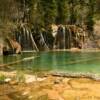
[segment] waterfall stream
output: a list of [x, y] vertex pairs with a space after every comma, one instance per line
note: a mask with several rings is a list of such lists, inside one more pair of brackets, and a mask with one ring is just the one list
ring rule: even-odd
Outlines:
[[35, 42], [35, 41], [31, 32], [28, 26], [24, 24], [21, 24], [20, 29], [20, 31], [15, 33], [16, 40], [21, 44], [23, 50], [34, 50], [39, 51], [39, 50], [36, 43]]
[[41, 35], [42, 42], [43, 42], [46, 49], [49, 50], [49, 48], [46, 43], [44, 39], [42, 32], [40, 35]]
[[[17, 40], [22, 46], [23, 50], [29, 50], [42, 51], [52, 49], [53, 46], [53, 49], [61, 49], [65, 50], [66, 49], [77, 48], [81, 49], [79, 48], [89, 48], [91, 47], [92, 49], [93, 45], [92, 47], [90, 41], [88, 44], [86, 40], [85, 42], [86, 37], [86, 33], [87, 32], [83, 31], [83, 29], [77, 26], [73, 25], [63, 25], [55, 28], [52, 32], [52, 34], [49, 33], [48, 35], [45, 30], [44, 34], [43, 32], [42, 32], [31, 30], [27, 25], [23, 25], [21, 26], [21, 30], [18, 34], [18, 31], [16, 35]], [[50, 47], [51, 45], [51, 49]]]
[[36, 50], [36, 51], [40, 51], [39, 50], [36, 44], [32, 35], [32, 33], [30, 33], [30, 35], [32, 43], [33, 49], [35, 46]]
[[66, 36], [65, 31], [65, 27], [63, 27], [63, 34], [64, 38], [63, 36], [64, 42], [64, 51], [66, 48]]

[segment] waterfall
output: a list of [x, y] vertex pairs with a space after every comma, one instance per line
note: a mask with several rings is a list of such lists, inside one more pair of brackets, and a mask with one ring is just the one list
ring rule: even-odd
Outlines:
[[53, 49], [56, 49], [56, 37], [58, 29], [58, 26], [56, 25], [52, 25], [52, 35], [54, 38]]
[[30, 37], [32, 42], [33, 50], [35, 45], [36, 51], [40, 51], [39, 50], [36, 44], [32, 35], [32, 33], [30, 33]]
[[40, 35], [41, 35], [41, 38], [44, 44], [44, 45], [47, 49], [48, 51], [49, 49], [49, 48], [46, 43], [44, 39], [42, 32]]
[[28, 29], [26, 27], [26, 36], [28, 40], [29, 38], [29, 33], [30, 33]]
[[64, 48], [63, 48], [65, 51], [66, 47], [66, 38], [65, 31], [65, 27], [63, 27], [63, 40], [64, 38], [63, 43], [64, 41], [63, 45], [64, 43]]
[[[82, 43], [82, 47], [83, 49], [84, 39], [85, 35], [84, 38], [83, 35], [87, 34], [86, 33], [82, 31], [82, 32], [83, 33], [79, 34], [80, 31], [77, 29], [81, 27], [74, 26], [76, 27], [72, 26], [74, 25], [59, 26], [59, 28], [56, 26], [55, 30], [54, 28], [52, 34], [46, 34], [44, 31], [40, 33], [41, 32], [36, 31], [35, 33], [34, 30], [29, 30], [31, 29], [27, 26], [29, 25], [25, 25], [25, 24], [21, 26], [21, 32], [18, 33], [17, 31], [17, 39], [22, 46], [23, 50], [28, 50], [32, 49], [31, 50], [35, 49], [36, 51], [43, 50], [47, 50], [52, 49], [52, 45], [54, 49], [64, 49], [62, 50], [73, 48], [71, 47], [79, 48], [80, 44], [81, 41]], [[83, 36], [82, 40], [80, 37], [81, 37], [82, 34], [82, 38]], [[52, 43], [51, 41], [52, 38]]]
[[21, 36], [19, 34], [18, 41], [21, 45]]
[[[22, 50], [34, 50], [35, 48], [36, 51], [40, 51], [39, 50], [36, 44], [30, 29], [28, 26], [28, 25], [22, 23], [20, 26], [20, 28], [18, 28], [19, 32], [18, 31], [16, 32], [15, 33], [16, 40], [21, 44], [22, 48]], [[19, 31], [19, 29], [20, 29], [20, 30]]]

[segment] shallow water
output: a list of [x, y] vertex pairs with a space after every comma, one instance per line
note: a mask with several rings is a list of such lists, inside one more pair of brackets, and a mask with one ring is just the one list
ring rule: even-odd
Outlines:
[[[35, 70], [35, 72], [42, 71], [58, 72], [62, 72], [66, 73], [64, 72], [81, 73], [79, 72], [84, 73], [89, 73], [96, 74], [100, 75], [100, 52], [71, 52], [63, 51], [60, 51], [56, 52], [41, 52], [37, 53], [27, 52], [25, 54], [25, 52], [20, 55], [1, 56], [0, 57], [0, 64], [4, 64], [11, 63], [15, 61], [22, 60], [22, 62], [15, 64], [11, 66], [12, 69], [29, 70], [34, 72]], [[35, 57], [37, 58], [32, 58]]]

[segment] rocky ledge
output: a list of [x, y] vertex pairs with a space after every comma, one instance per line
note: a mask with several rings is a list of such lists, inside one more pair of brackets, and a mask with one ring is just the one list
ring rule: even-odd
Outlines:
[[63, 75], [49, 75], [45, 74], [41, 76], [32, 75], [20, 73], [12, 72], [0, 72], [0, 100], [100, 100], [100, 93], [99, 95], [100, 87], [100, 82], [99, 80], [95, 80], [91, 78], [85, 77], [70, 77]]

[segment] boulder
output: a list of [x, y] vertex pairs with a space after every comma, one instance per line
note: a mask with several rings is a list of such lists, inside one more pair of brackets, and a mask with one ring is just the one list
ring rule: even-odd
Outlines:
[[15, 39], [11, 39], [10, 42], [12, 46], [12, 47], [15, 51], [16, 55], [17, 54], [21, 53], [21, 46]]

